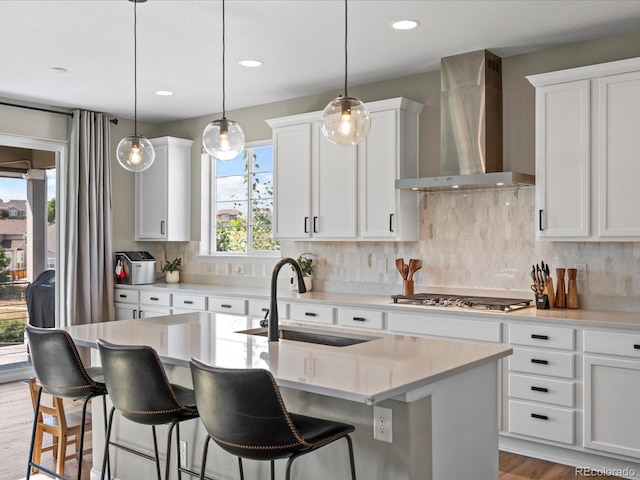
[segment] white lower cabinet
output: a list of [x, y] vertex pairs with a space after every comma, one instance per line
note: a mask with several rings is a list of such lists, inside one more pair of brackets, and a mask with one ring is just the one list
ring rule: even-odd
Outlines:
[[574, 410], [514, 400], [509, 400], [509, 432], [569, 444], [574, 444]]
[[240, 298], [209, 296], [208, 299], [208, 310], [219, 313], [225, 313], [239, 315], [247, 315], [247, 300]]
[[345, 327], [360, 328], [378, 330], [383, 329], [383, 312], [378, 310], [357, 309], [341, 307], [338, 310], [338, 324]]
[[460, 318], [441, 318], [431, 315], [408, 314], [393, 312], [388, 312], [388, 330], [393, 332], [422, 335], [443, 337], [466, 340], [490, 342], [497, 343], [501, 341], [501, 323]]
[[584, 426], [584, 442], [586, 448], [627, 456], [640, 459], [640, 416], [638, 412], [640, 397], [640, 336], [625, 332], [607, 331], [584, 331], [585, 355], [583, 360], [584, 374], [584, 401], [585, 405]]
[[293, 303], [290, 307], [290, 319], [296, 321], [308, 323], [327, 324], [334, 324], [334, 316], [335, 308], [331, 306], [305, 303]]

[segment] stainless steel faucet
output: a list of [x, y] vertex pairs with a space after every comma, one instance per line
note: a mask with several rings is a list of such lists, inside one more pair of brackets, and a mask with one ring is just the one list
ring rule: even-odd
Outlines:
[[272, 274], [270, 303], [268, 327], [268, 342], [279, 341], [279, 324], [277, 304], [277, 281], [278, 273], [285, 264], [289, 264], [296, 270], [298, 281], [298, 293], [306, 293], [302, 272], [298, 263], [293, 259], [289, 257], [284, 257], [274, 267]]

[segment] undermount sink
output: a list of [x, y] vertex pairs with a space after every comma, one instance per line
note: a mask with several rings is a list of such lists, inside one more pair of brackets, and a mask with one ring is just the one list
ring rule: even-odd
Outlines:
[[[280, 339], [324, 345], [339, 347], [343, 347], [366, 342], [378, 339], [380, 337], [376, 337], [361, 335], [346, 335], [330, 332], [319, 332], [308, 330], [279, 329], [279, 335]], [[235, 332], [251, 335], [267, 336], [267, 328], [254, 329]]]

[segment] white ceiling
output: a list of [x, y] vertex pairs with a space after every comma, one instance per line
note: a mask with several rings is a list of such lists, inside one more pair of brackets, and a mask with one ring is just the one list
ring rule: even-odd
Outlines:
[[[349, 85], [356, 85], [439, 69], [440, 57], [486, 48], [503, 57], [529, 52], [557, 45], [640, 30], [640, 1], [636, 0], [431, 1], [407, 0], [349, 0]], [[133, 3], [125, 0], [0, 0], [0, 96], [58, 106], [107, 112], [120, 117], [133, 118]], [[344, 2], [340, 0], [226, 0], [227, 111], [322, 92], [344, 93]], [[138, 119], [161, 122], [218, 113], [222, 110], [221, 80], [222, 76], [221, 0], [149, 0], [138, 5]], [[421, 26], [412, 31], [395, 31], [389, 26], [392, 21], [407, 18], [418, 20]], [[239, 59], [262, 59], [264, 66], [254, 69], [238, 66]], [[172, 97], [157, 97], [155, 90], [174, 90]], [[69, 73], [54, 73], [50, 67], [64, 67]]]

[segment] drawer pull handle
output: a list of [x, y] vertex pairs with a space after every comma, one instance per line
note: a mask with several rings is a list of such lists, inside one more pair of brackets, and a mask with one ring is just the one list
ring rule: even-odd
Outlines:
[[318, 316], [317, 315], [317, 313], [311, 312], [305, 312], [305, 316], [314, 317]]
[[221, 306], [220, 304], [221, 308], [232, 308], [232, 305], [226, 304], [221, 304]]
[[531, 386], [531, 390], [541, 392], [548, 393], [548, 388], [543, 387]]
[[153, 301], [159, 301], [159, 298], [157, 297], [150, 297], [150, 300]]
[[353, 321], [364, 322], [366, 321], [366, 318], [362, 317], [353, 317]]
[[531, 358], [531, 363], [537, 364], [548, 365], [548, 360], [537, 359], [533, 358], [532, 360]]
[[634, 349], [640, 349], [640, 344], [634, 344]]
[[183, 303], [189, 305], [193, 304], [194, 302], [190, 300], [184, 300]]
[[531, 334], [531, 338], [534, 339], [545, 340], [549, 340], [549, 336], [547, 335]]
[[125, 294], [119, 294], [119, 297], [122, 298], [127, 298], [127, 295]]
[[531, 413], [531, 417], [534, 418], [544, 420], [548, 420], [548, 416], [534, 413]]
[[268, 312], [269, 310], [269, 308], [262, 308], [261, 311], [264, 312]]

